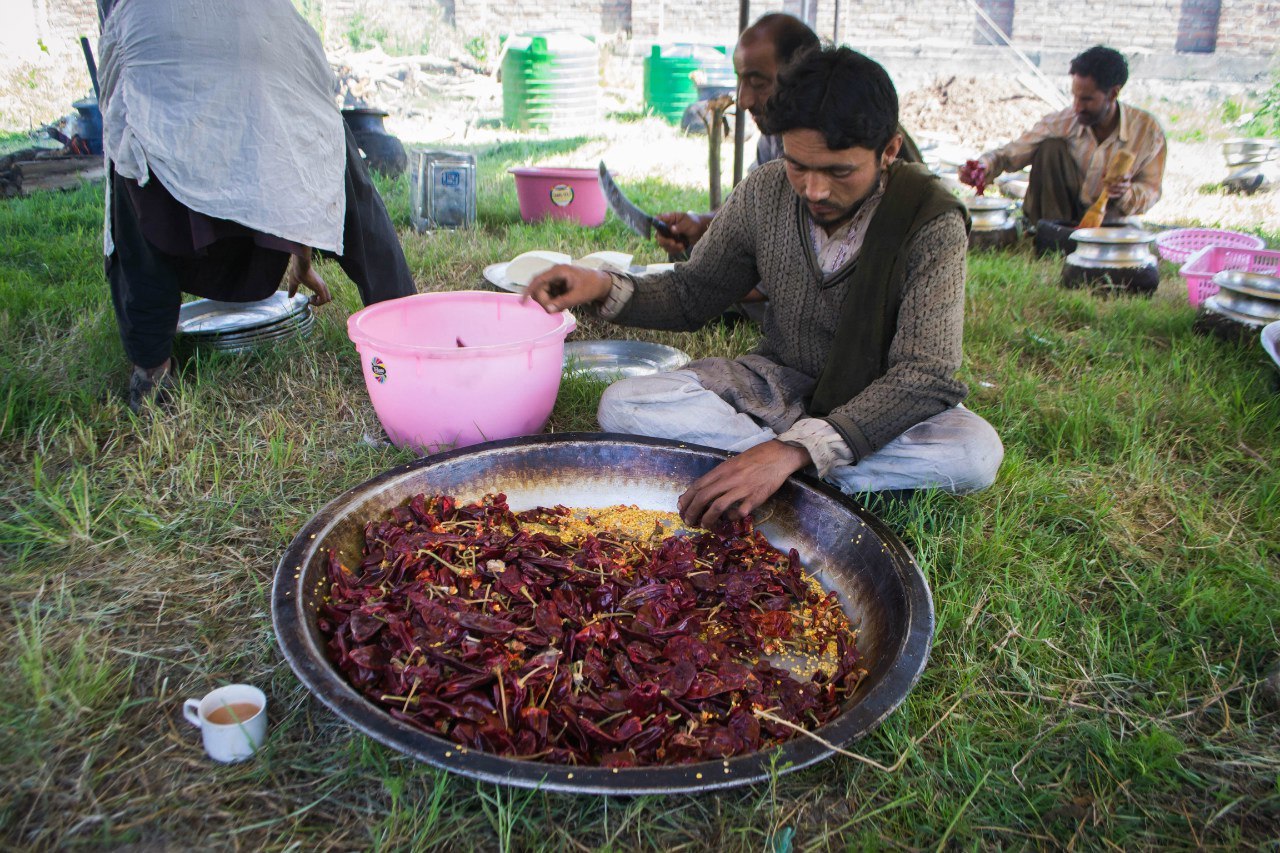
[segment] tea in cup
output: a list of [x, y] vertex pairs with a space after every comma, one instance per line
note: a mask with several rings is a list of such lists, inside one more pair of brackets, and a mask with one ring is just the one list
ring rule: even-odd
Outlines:
[[184, 702], [183, 712], [186, 719], [201, 730], [204, 749], [213, 760], [225, 763], [237, 762], [251, 757], [264, 741], [266, 730], [266, 697], [258, 688], [248, 685], [238, 684], [219, 688], [209, 693], [202, 700], [189, 699]]

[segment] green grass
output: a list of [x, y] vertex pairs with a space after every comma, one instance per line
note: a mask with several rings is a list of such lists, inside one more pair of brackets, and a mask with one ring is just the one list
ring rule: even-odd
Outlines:
[[[1274, 847], [1280, 816], [1280, 715], [1258, 683], [1279, 656], [1280, 462], [1276, 376], [1260, 349], [1195, 335], [1181, 282], [1171, 268], [1153, 300], [1102, 299], [1058, 287], [1059, 261], [1020, 251], [971, 257], [964, 376], [973, 389], [968, 403], [999, 429], [1008, 452], [998, 483], [976, 497], [927, 496], [906, 506], [873, 504], [913, 547], [932, 584], [938, 623], [931, 663], [906, 703], [855, 749], [883, 764], [904, 763], [891, 774], [842, 757], [753, 787], [696, 797], [585, 798], [493, 787], [422, 766], [357, 734], [304, 690], [276, 649], [267, 599], [275, 562], [297, 529], [332, 496], [410, 457], [359, 440], [376, 425], [343, 324], [359, 300], [334, 263], [321, 267], [337, 297], [309, 338], [254, 355], [185, 352], [180, 393], [172, 415], [134, 419], [119, 401], [128, 375], [100, 266], [100, 187], [0, 204], [0, 560], [0, 836], [8, 848], [90, 846], [421, 849], [756, 849]], [[599, 230], [520, 222], [506, 167], [531, 157], [573, 152], [585, 139], [510, 143], [479, 150], [479, 226], [473, 233], [412, 234], [404, 182], [382, 183], [422, 290], [482, 287], [482, 267], [538, 246], [579, 255], [602, 246], [636, 252], [641, 262], [665, 259], [612, 218]], [[271, 736], [262, 755], [245, 765], [212, 766], [180, 712], [181, 700], [233, 680], [260, 684], [270, 697]], [[583, 320], [582, 336], [623, 335], [676, 344], [696, 356], [739, 353], [753, 345], [753, 332], [716, 326], [691, 334], [634, 332]], [[566, 380], [550, 428], [592, 429], [600, 382]], [[700, 191], [650, 179], [623, 187], [646, 209], [701, 207]]]

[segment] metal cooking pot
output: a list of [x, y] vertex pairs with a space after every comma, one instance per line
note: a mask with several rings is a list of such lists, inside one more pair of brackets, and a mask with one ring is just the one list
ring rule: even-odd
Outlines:
[[965, 203], [972, 221], [973, 230], [995, 231], [1014, 227], [1012, 214], [1017, 204], [1012, 200], [1000, 197], [982, 196], [972, 196], [965, 199]]
[[[719, 761], [664, 767], [610, 768], [561, 766], [467, 750], [397, 719], [363, 698], [331, 665], [315, 620], [325, 581], [325, 554], [332, 548], [354, 556], [363, 546], [363, 525], [420, 492], [452, 494], [470, 500], [489, 492], [504, 492], [513, 510], [556, 504], [585, 507], [630, 503], [642, 508], [675, 511], [677, 498], [692, 481], [729, 457], [722, 451], [658, 439], [619, 435], [565, 433], [492, 442], [424, 458], [385, 473], [338, 496], [305, 525], [289, 545], [277, 569], [272, 590], [273, 623], [281, 649], [300, 680], [339, 716], [370, 737], [420, 760], [479, 780], [562, 792], [630, 795], [702, 791], [753, 783], [807, 766], [833, 754], [823, 743], [801, 735], [778, 748]], [[807, 569], [827, 588], [835, 590], [859, 633], [858, 643], [868, 673], [839, 716], [813, 733], [825, 741], [841, 747], [867, 734], [899, 706], [920, 676], [929, 655], [934, 625], [933, 605], [926, 580], [906, 547], [879, 519], [833, 488], [808, 476], [792, 476], [758, 513], [760, 531], [779, 549], [797, 548]]]
[[1275, 156], [1280, 147], [1280, 141], [1266, 138], [1236, 138], [1225, 141], [1222, 146], [1223, 155], [1227, 165], [1233, 167], [1264, 162]]
[[1251, 272], [1226, 270], [1215, 274], [1212, 281], [1219, 289], [1216, 295], [1216, 304], [1228, 310], [1264, 321], [1280, 320], [1280, 277]]
[[969, 196], [964, 199], [972, 224], [969, 236], [969, 248], [998, 248], [1013, 244], [1017, 239], [1017, 223], [1014, 214], [1017, 208], [1016, 202], [1006, 198], [990, 196]]
[[1068, 257], [1068, 262], [1081, 267], [1106, 268], [1138, 268], [1156, 265], [1156, 258], [1150, 249], [1157, 236], [1141, 229], [1128, 227], [1099, 227], [1075, 230], [1070, 237], [1076, 244], [1076, 249]]
[[1159, 278], [1156, 257], [1151, 250], [1155, 235], [1138, 228], [1126, 227], [1101, 227], [1075, 230], [1070, 236], [1077, 248], [1064, 260], [1063, 283], [1066, 287], [1097, 286], [1103, 289], [1148, 294], [1157, 289]]

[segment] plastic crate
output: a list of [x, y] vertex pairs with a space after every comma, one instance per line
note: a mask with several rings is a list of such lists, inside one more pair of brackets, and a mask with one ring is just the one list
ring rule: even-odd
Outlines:
[[1272, 275], [1280, 275], [1280, 251], [1238, 248], [1211, 245], [1199, 250], [1179, 269], [1187, 284], [1189, 302], [1194, 307], [1198, 307], [1209, 297], [1217, 293], [1218, 287], [1211, 282], [1215, 274], [1224, 270], [1255, 272]]
[[1182, 228], [1160, 232], [1155, 239], [1158, 252], [1164, 260], [1174, 263], [1184, 263], [1196, 252], [1207, 246], [1216, 245], [1232, 248], [1253, 249], [1265, 249], [1265, 241], [1255, 236], [1227, 230], [1198, 228]]

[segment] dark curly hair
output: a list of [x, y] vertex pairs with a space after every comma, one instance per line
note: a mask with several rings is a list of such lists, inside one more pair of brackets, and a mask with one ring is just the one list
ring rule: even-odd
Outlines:
[[845, 47], [830, 47], [803, 53], [780, 74], [777, 88], [767, 105], [767, 131], [773, 135], [796, 129], [812, 129], [822, 134], [829, 149], [839, 150], [857, 147], [871, 149], [879, 156], [897, 132], [899, 103], [893, 83], [882, 66], [864, 55]]
[[1114, 49], [1100, 45], [1088, 49], [1077, 56], [1071, 61], [1069, 71], [1071, 75], [1091, 78], [1098, 88], [1105, 90], [1125, 85], [1128, 78], [1128, 66], [1125, 57]]

